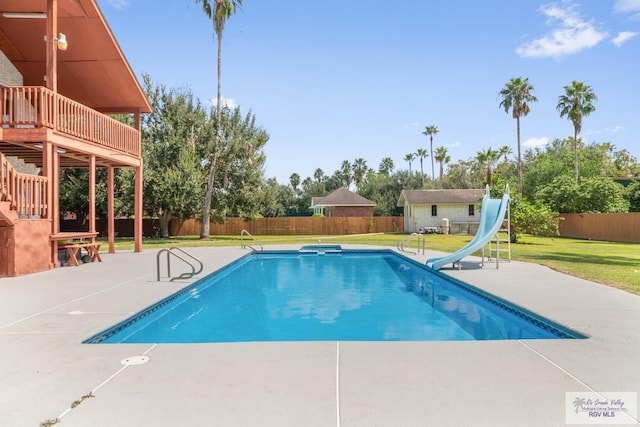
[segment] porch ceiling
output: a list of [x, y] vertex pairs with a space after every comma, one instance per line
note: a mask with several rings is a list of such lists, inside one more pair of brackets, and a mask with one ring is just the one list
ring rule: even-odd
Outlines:
[[[150, 112], [151, 108], [135, 76], [94, 0], [58, 0], [58, 32], [65, 33], [69, 46], [66, 51], [58, 51], [58, 93], [101, 112]], [[12, 19], [3, 17], [0, 13], [0, 48], [22, 74], [25, 86], [45, 86], [43, 77], [46, 73], [46, 62], [44, 36], [46, 32], [46, 19]], [[0, 12], [47, 12], [47, 0], [1, 0]]]
[[[43, 166], [42, 157], [42, 148], [33, 143], [12, 143], [0, 142], [0, 152], [7, 157], [14, 156], [22, 160], [28, 164], [32, 164], [40, 168]], [[89, 153], [69, 148], [61, 149], [59, 160], [59, 166], [63, 168], [85, 168], [89, 166], [90, 157]], [[140, 165], [140, 161], [137, 158], [112, 151], [96, 157], [96, 165], [100, 167], [112, 166], [125, 168]]]

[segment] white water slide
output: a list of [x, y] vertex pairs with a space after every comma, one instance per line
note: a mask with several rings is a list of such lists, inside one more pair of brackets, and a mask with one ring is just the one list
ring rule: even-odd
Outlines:
[[449, 263], [455, 264], [460, 262], [465, 257], [483, 248], [497, 233], [500, 229], [505, 217], [510, 200], [508, 185], [502, 199], [491, 199], [488, 189], [482, 201], [481, 210], [481, 214], [478, 229], [473, 239], [467, 244], [454, 253], [443, 257], [433, 258], [427, 260], [426, 265], [435, 270], [439, 270], [445, 265]]

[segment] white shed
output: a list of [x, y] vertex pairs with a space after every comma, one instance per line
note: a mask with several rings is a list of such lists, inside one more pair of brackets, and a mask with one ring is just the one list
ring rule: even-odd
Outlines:
[[404, 232], [416, 232], [427, 227], [441, 227], [443, 217], [448, 219], [451, 233], [475, 233], [480, 217], [479, 209], [481, 200], [486, 190], [482, 189], [429, 189], [425, 190], [403, 190], [396, 206], [404, 208]]

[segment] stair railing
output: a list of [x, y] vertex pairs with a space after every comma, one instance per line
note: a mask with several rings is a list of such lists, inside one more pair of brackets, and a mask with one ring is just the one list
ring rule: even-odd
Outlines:
[[[422, 254], [426, 253], [425, 252], [426, 240], [424, 235], [419, 233], [412, 233], [402, 240], [397, 243], [397, 249], [402, 252], [410, 253], [416, 255], [420, 254], [420, 250], [422, 250]], [[412, 240], [415, 237], [417, 237], [417, 252], [409, 251], [404, 248], [405, 244]]]
[[[166, 252], [167, 266], [167, 277], [172, 281], [180, 279], [190, 278], [203, 271], [203, 265], [201, 261], [182, 249], [177, 247], [172, 247], [159, 250], [157, 257], [157, 281], [160, 281], [161, 277], [160, 259], [162, 254]], [[182, 273], [180, 275], [173, 277], [171, 275], [171, 256], [182, 261], [190, 267], [191, 271]]]
[[260, 250], [261, 251], [265, 250], [259, 240], [252, 235], [246, 229], [242, 229], [240, 238], [241, 244], [241, 248], [250, 248], [254, 251], [258, 251], [256, 248], [250, 245], [245, 243], [244, 237], [246, 236], [251, 239], [252, 239], [254, 243], [258, 246], [259, 246]]

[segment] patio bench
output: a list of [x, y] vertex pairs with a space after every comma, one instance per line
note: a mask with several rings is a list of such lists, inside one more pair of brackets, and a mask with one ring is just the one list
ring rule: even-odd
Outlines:
[[80, 250], [84, 248], [91, 259], [92, 263], [94, 261], [102, 262], [101, 258], [99, 254], [101, 243], [95, 242], [85, 242], [81, 243], [60, 244], [57, 249], [66, 249], [69, 255], [69, 265], [79, 266], [77, 255]]
[[[77, 255], [83, 249], [85, 249], [91, 260], [100, 262], [102, 261], [99, 252], [101, 243], [95, 241], [95, 237], [97, 236], [98, 232], [61, 232], [50, 236], [50, 240], [55, 243], [54, 249], [59, 250], [67, 249], [66, 250], [69, 256], [68, 265], [79, 266]], [[56, 243], [61, 241], [64, 243]]]

